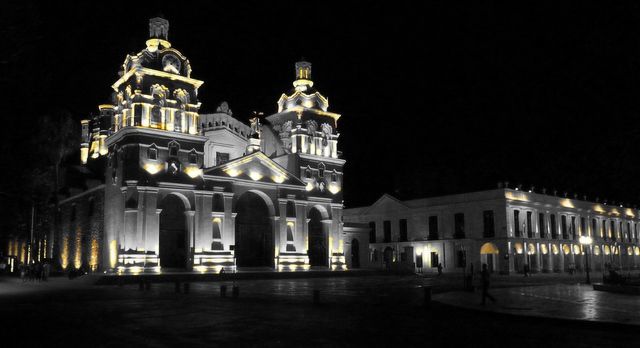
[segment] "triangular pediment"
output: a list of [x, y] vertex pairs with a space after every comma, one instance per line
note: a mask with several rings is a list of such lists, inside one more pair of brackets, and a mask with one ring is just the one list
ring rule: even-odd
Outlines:
[[400, 212], [404, 212], [410, 209], [403, 203], [403, 202], [392, 196], [388, 194], [384, 194], [363, 213], [367, 215], [386, 215]]
[[229, 162], [213, 167], [205, 169], [203, 174], [214, 176], [234, 178], [248, 180], [265, 183], [291, 185], [305, 187], [306, 183], [303, 182], [294, 175], [269, 158], [263, 152], [255, 152], [255, 153], [235, 159]]

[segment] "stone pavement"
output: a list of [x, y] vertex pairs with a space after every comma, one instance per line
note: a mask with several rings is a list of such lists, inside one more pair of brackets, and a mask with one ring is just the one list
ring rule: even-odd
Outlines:
[[[456, 286], [460, 281], [454, 277], [424, 278], [413, 276], [365, 276], [329, 278], [243, 280], [235, 282], [240, 288], [239, 299], [230, 298], [232, 282], [192, 282], [189, 294], [175, 292], [173, 283], [152, 284], [150, 291], [140, 291], [138, 285], [108, 286], [92, 286], [94, 279], [83, 277], [73, 280], [55, 278], [47, 283], [21, 283], [18, 279], [0, 278], [0, 346], [40, 347], [45, 346], [120, 347], [190, 347], [241, 346], [294, 347], [413, 346], [434, 345], [472, 347], [495, 346], [539, 347], [562, 346], [600, 347], [607, 346], [635, 346], [640, 338], [640, 331], [636, 326], [578, 321], [563, 321], [551, 318], [531, 321], [531, 317], [509, 316], [494, 312], [472, 310], [435, 303], [427, 309], [423, 305], [423, 285], [432, 284], [438, 289]], [[313, 305], [313, 290], [320, 290], [320, 305]], [[228, 298], [220, 297], [220, 288], [223, 284], [228, 286]]]
[[604, 322], [640, 325], [640, 297], [628, 295], [616, 294], [593, 290], [593, 287], [585, 284], [556, 284], [552, 285], [546, 285], [522, 287], [493, 288], [488, 292], [498, 300], [494, 304], [488, 299], [485, 306], [481, 305], [481, 291], [471, 292], [454, 291], [434, 295], [434, 300], [450, 305], [471, 309], [518, 315]]

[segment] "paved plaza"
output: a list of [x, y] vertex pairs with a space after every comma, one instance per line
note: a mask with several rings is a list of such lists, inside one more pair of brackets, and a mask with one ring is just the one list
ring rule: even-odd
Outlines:
[[[456, 276], [435, 277], [397, 276], [326, 277], [325, 278], [242, 280], [234, 283], [239, 286], [240, 296], [234, 300], [230, 295], [232, 282], [192, 282], [188, 293], [176, 293], [174, 283], [152, 284], [149, 291], [140, 291], [138, 285], [110, 286], [92, 286], [97, 278], [85, 277], [74, 280], [55, 278], [46, 283], [23, 283], [16, 279], [0, 278], [0, 328], [4, 342], [20, 342], [22, 347], [39, 346], [45, 342], [53, 346], [65, 345], [106, 347], [227, 346], [322, 346], [326, 347], [419, 345], [440, 344], [463, 346], [509, 345], [528, 346], [634, 346], [640, 338], [638, 326], [601, 322], [609, 305], [610, 295], [590, 292], [578, 285], [544, 285], [557, 279], [539, 277], [525, 282], [538, 282], [528, 287], [520, 286], [521, 278], [512, 277], [515, 287], [507, 286], [509, 278], [496, 278], [495, 292], [504, 311], [482, 311], [472, 304], [480, 300], [478, 294], [449, 292], [460, 283]], [[565, 308], [580, 308], [580, 297], [585, 300], [582, 305], [586, 313], [592, 310], [592, 322], [514, 315], [534, 306], [558, 308], [552, 315], [560, 317]], [[434, 299], [445, 303], [453, 297], [469, 302], [470, 306], [460, 307], [461, 301], [450, 305], [434, 302], [430, 308], [423, 307], [425, 284], [434, 286]], [[552, 297], [570, 294], [567, 305], [560, 307]], [[526, 305], [517, 302], [517, 293], [525, 293], [530, 299]], [[320, 290], [320, 305], [313, 305], [313, 290]], [[228, 298], [220, 297], [220, 285], [229, 286]], [[625, 315], [618, 315], [621, 321], [636, 323], [638, 318], [624, 321]], [[633, 305], [633, 297], [626, 305]]]

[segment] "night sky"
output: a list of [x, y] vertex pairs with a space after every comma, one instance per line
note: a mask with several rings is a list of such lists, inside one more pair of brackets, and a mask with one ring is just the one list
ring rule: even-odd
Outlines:
[[3, 105], [1, 192], [19, 192], [26, 173], [38, 165], [39, 157], [31, 140], [42, 115], [67, 109], [77, 121], [97, 111], [97, 105], [110, 101], [111, 88], [126, 54], [142, 50], [148, 37], [148, 19], [162, 13], [170, 22], [169, 41], [191, 60], [192, 77], [206, 81], [199, 93], [203, 113], [212, 112], [221, 101], [228, 101], [235, 117], [246, 122], [252, 110], [275, 113], [280, 93], [290, 90], [294, 75], [293, 63], [303, 58], [313, 63], [313, 79], [318, 90], [330, 99], [329, 110], [343, 115], [339, 122], [340, 148], [346, 160], [344, 197], [346, 207], [370, 204], [386, 192], [403, 199], [495, 188], [498, 181], [577, 194], [631, 204], [639, 203], [640, 113], [640, 5], [636, 2], [613, 2], [564, 4], [536, 2], [516, 5], [477, 1], [470, 4], [435, 2], [420, 5], [396, 1], [355, 7], [339, 2], [200, 2], [176, 1], [164, 4], [146, 2], [53, 4], [22, 2], [2, 5], [0, 73]]

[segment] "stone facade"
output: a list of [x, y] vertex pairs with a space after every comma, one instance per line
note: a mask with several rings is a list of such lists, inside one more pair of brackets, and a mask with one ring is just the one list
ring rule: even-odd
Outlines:
[[[610, 267], [626, 270], [640, 268], [640, 219], [638, 210], [624, 207], [614, 207], [603, 204], [512, 189], [499, 189], [487, 191], [404, 201], [385, 194], [371, 206], [346, 209], [344, 213], [345, 223], [360, 223], [369, 226], [370, 236], [369, 258], [372, 266], [382, 268], [401, 267], [426, 271], [436, 271], [439, 263], [445, 271], [458, 272], [468, 271], [472, 265], [477, 271], [485, 262], [492, 271], [507, 273], [522, 272], [526, 264], [532, 272], [567, 272], [584, 269], [588, 261], [590, 269], [601, 270]], [[580, 243], [580, 236], [589, 236], [593, 242], [589, 245]]]

